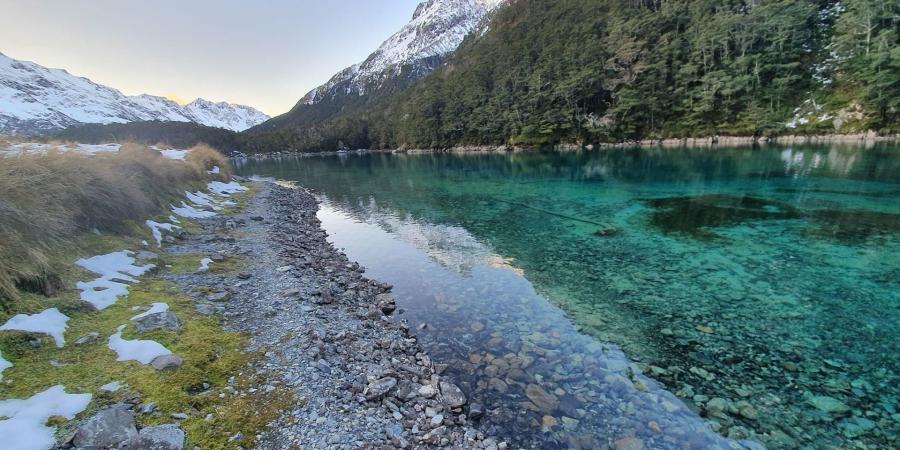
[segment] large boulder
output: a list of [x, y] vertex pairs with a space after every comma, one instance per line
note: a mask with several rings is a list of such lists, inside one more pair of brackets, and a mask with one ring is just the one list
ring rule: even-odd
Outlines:
[[157, 426], [148, 427], [141, 429], [137, 442], [129, 449], [140, 450], [184, 450], [185, 432], [176, 424], [166, 424]]
[[157, 329], [162, 329], [178, 331], [181, 329], [181, 323], [177, 316], [170, 311], [166, 311], [145, 316], [138, 319], [134, 320], [134, 326], [137, 332], [141, 333]]
[[138, 434], [132, 413], [126, 409], [114, 407], [100, 411], [86, 421], [77, 431], [73, 440], [74, 445], [79, 448], [115, 448], [132, 443], [137, 439]]

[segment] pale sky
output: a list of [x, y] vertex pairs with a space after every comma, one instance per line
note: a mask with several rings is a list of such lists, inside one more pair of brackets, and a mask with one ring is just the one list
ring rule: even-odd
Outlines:
[[308, 91], [326, 81], [339, 70], [363, 60], [388, 37], [408, 22], [420, 0], [132, 0], [0, 0], [0, 51], [10, 57], [34, 62], [47, 67], [60, 68], [132, 95], [146, 93], [189, 101], [198, 97], [253, 106], [273, 116], [287, 111]]

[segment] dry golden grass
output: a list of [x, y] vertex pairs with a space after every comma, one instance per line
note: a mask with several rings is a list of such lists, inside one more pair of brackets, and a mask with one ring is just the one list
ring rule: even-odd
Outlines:
[[[16, 285], [52, 291], [55, 277], [47, 256], [56, 248], [65, 247], [81, 234], [95, 230], [115, 233], [125, 231], [130, 224], [142, 221], [161, 212], [164, 206], [183, 195], [183, 191], [212, 178], [224, 178], [230, 175], [230, 166], [226, 158], [208, 146], [198, 146], [192, 149], [184, 162], [165, 158], [158, 152], [140, 145], [126, 144], [117, 153], [99, 153], [91, 156], [70, 152], [49, 151], [45, 154], [25, 154], [9, 157], [0, 157], [0, 306], [6, 307], [5, 299], [16, 298]], [[206, 172], [214, 166], [221, 167], [220, 175], [210, 175]]]

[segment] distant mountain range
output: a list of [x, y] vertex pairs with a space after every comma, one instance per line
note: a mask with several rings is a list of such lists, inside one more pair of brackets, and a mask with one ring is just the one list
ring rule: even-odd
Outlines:
[[32, 62], [16, 60], [0, 53], [0, 132], [27, 134], [52, 132], [75, 125], [121, 123], [145, 121], [165, 121], [188, 122], [235, 131], [241, 131], [267, 120], [268, 116], [252, 107], [198, 99], [186, 105], [181, 105], [167, 98], [149, 95], [127, 96], [117, 90], [71, 74], [65, 70], [47, 68]]

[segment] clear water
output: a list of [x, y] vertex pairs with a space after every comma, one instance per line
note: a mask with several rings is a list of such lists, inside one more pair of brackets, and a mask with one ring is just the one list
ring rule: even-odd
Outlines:
[[881, 145], [869, 147], [781, 147], [721, 149], [657, 149], [499, 154], [353, 155], [242, 162], [239, 172], [295, 180], [322, 196], [320, 216], [333, 242], [367, 267], [370, 275], [394, 284], [400, 306], [428, 350], [487, 412], [480, 425], [521, 445], [542, 448], [628, 448], [639, 440], [645, 448], [717, 448], [758, 442], [770, 448], [897, 448], [900, 425], [898, 406], [900, 347], [900, 148]]

